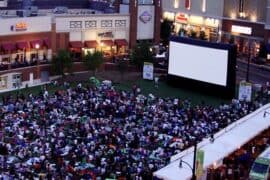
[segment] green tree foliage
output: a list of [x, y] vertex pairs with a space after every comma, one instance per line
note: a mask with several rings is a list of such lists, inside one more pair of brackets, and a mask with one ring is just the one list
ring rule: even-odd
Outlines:
[[130, 58], [132, 63], [138, 66], [138, 67], [142, 67], [144, 62], [153, 62], [153, 52], [151, 50], [151, 44], [147, 42], [140, 42], [132, 49]]
[[229, 42], [229, 44], [234, 44], [235, 42], [235, 37], [233, 36], [231, 36]]
[[123, 60], [119, 60], [117, 63], [117, 67], [119, 72], [120, 72], [121, 76], [122, 81], [124, 78], [123, 78], [125, 73], [128, 71], [128, 61]]
[[199, 39], [204, 40], [208, 39], [207, 38], [205, 31], [200, 31], [199, 38]]
[[58, 50], [57, 54], [53, 57], [52, 62], [52, 71], [57, 75], [61, 75], [63, 77], [65, 76], [65, 72], [69, 72], [70, 74], [73, 64], [73, 62], [71, 58], [70, 52], [66, 50], [62, 49], [61, 49], [59, 50]]
[[95, 75], [97, 71], [98, 67], [99, 69], [101, 65], [102, 65], [104, 61], [104, 57], [103, 52], [99, 51], [96, 51], [92, 53], [88, 52], [87, 53], [83, 58], [85, 66], [86, 66], [88, 70], [92, 70], [94, 74]]
[[258, 52], [258, 57], [265, 58], [267, 57], [267, 51], [265, 43], [262, 42], [260, 45], [259, 54]]
[[187, 32], [184, 28], [180, 28], [178, 34], [180, 36], [186, 36]]
[[197, 34], [196, 31], [192, 30], [191, 29], [189, 37], [191, 38], [195, 38], [193, 39], [197, 38]]

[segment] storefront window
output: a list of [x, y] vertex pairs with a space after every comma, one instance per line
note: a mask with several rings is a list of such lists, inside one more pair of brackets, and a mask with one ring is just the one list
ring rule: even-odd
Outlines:
[[86, 48], [85, 47], [84, 52], [85, 55], [89, 53], [93, 54], [94, 53], [96, 49], [94, 48]]
[[15, 88], [19, 88], [21, 85], [21, 74], [14, 74], [12, 77], [12, 87]]
[[0, 89], [2, 90], [3, 89], [7, 89], [7, 78], [9, 77], [5, 76], [1, 76], [3, 77], [0, 77]]
[[[153, 0], [138, 0], [138, 4], [143, 5], [152, 5], [153, 4]], [[124, 4], [128, 4], [131, 2], [128, 0], [122, 0], [122, 3]]]

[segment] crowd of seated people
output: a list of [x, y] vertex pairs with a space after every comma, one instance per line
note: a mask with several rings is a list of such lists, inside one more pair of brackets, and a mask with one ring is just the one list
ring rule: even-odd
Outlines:
[[222, 128], [248, 114], [268, 102], [269, 98], [267, 93], [263, 91], [258, 94], [253, 102], [242, 102], [234, 99], [230, 104], [222, 104], [218, 107], [209, 106], [204, 103], [194, 106], [187, 100], [154, 97], [153, 95], [146, 96], [140, 93], [140, 89], [135, 87], [130, 91], [117, 91], [111, 86], [102, 85], [99, 87], [79, 85], [75, 88], [67, 87], [63, 90], [59, 90], [50, 95], [46, 89], [36, 96], [30, 95], [4, 96], [0, 108], [0, 175], [4, 178], [31, 179], [43, 177], [50, 180], [53, 176], [56, 179], [72, 178], [99, 179], [111, 178], [126, 179], [152, 179], [152, 173], [168, 164], [170, 157], [193, 145], [194, 141], [198, 141], [210, 136]]

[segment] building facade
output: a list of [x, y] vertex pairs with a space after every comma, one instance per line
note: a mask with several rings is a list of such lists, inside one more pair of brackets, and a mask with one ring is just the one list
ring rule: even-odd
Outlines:
[[213, 41], [221, 41], [227, 43], [236, 43], [240, 55], [246, 55], [250, 53], [251, 56], [258, 56], [259, 50], [262, 44], [266, 44], [269, 43], [270, 37], [269, 29], [270, 29], [270, 0], [218, 0], [220, 1], [212, 0], [163, 0], [162, 2], [163, 12], [163, 19], [168, 19], [174, 23], [174, 32], [180, 35], [183, 28], [188, 35], [195, 32], [197, 37], [199, 36], [199, 32], [204, 31], [208, 40]]
[[0, 21], [1, 25], [0, 34], [0, 90], [16, 88], [20, 86], [32, 85], [48, 81], [50, 77], [50, 62], [59, 49], [69, 49], [75, 62], [74, 71], [79, 71], [83, 70], [81, 59], [84, 54], [98, 50], [103, 51], [106, 57], [122, 55], [127, 55], [130, 49], [139, 41], [146, 40], [155, 43], [159, 43], [159, 39], [161, 12], [161, 2], [157, 0], [149, 2], [141, 1], [137, 4], [136, 0], [129, 1], [119, 1], [117, 7], [118, 13], [104, 13], [90, 9], [68, 9], [67, 13], [59, 14], [54, 13], [53, 9], [40, 9], [37, 16], [30, 17], [18, 16], [17, 10], [7, 8], [3, 10], [0, 9]]
[[163, 19], [167, 19], [174, 22], [174, 33], [178, 34], [183, 30], [188, 36], [192, 33], [199, 37], [200, 32], [204, 30], [207, 39], [211, 41], [217, 41], [218, 39], [219, 32], [221, 28], [224, 3], [224, 1], [208, 0], [162, 0], [163, 15]]

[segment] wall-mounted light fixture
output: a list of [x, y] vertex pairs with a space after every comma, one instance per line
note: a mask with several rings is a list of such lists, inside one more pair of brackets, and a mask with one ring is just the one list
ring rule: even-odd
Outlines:
[[174, 8], [179, 8], [179, 0], [174, 0]]
[[206, 0], [202, 0], [202, 12], [206, 12]]

